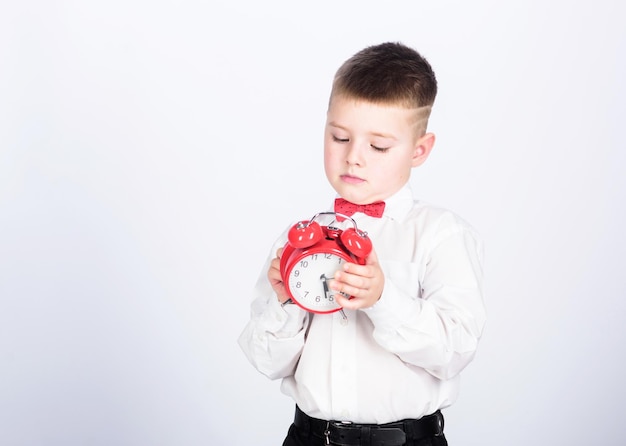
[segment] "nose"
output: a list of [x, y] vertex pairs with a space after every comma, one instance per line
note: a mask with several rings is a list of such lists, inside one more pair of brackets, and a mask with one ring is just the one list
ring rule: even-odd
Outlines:
[[346, 155], [346, 162], [348, 165], [352, 165], [363, 166], [363, 151], [359, 144], [355, 141], [349, 144]]

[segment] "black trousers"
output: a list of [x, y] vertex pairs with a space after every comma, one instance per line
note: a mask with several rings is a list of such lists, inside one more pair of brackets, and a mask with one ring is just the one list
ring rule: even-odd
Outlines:
[[[328, 443], [326, 439], [321, 433], [311, 429], [306, 429], [299, 427], [294, 423], [289, 428], [287, 436], [283, 442], [283, 446], [324, 446], [337, 444], [332, 442]], [[408, 439], [404, 445], [405, 446], [447, 446], [448, 444], [442, 430], [439, 434], [418, 439]]]

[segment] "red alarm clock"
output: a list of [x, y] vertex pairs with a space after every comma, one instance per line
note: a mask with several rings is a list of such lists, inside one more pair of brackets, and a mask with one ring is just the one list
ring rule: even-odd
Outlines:
[[[365, 264], [365, 259], [372, 249], [372, 244], [366, 232], [359, 230], [353, 218], [333, 212], [319, 212], [311, 220], [298, 222], [288, 231], [288, 240], [284, 247], [280, 263], [280, 271], [288, 294], [291, 300], [305, 310], [315, 313], [332, 313], [342, 309], [335, 299], [336, 292], [328, 288], [328, 281], [332, 279], [336, 271], [346, 262]], [[330, 226], [322, 226], [315, 221], [320, 215], [335, 215], [352, 222], [353, 227], [343, 230]]]

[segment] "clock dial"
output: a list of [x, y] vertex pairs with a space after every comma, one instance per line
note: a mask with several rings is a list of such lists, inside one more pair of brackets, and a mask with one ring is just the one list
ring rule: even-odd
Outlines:
[[314, 253], [302, 257], [295, 263], [288, 276], [288, 286], [296, 302], [306, 308], [318, 312], [330, 312], [335, 311], [340, 307], [335, 300], [335, 291], [329, 289], [327, 281], [333, 278], [335, 273], [345, 261], [343, 257], [330, 253]]

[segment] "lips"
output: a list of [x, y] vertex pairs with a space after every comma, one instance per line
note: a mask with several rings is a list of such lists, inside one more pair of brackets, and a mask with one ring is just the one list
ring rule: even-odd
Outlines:
[[365, 181], [364, 179], [352, 175], [346, 174], [340, 176], [341, 180], [346, 183], [353, 184], [359, 184]]

